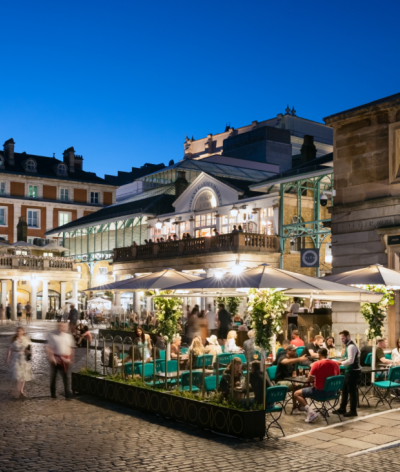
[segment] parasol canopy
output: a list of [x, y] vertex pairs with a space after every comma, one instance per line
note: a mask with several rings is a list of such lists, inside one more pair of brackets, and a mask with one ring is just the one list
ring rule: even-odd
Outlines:
[[375, 264], [368, 267], [345, 272], [325, 277], [324, 279], [334, 282], [346, 285], [384, 285], [396, 289], [400, 289], [400, 272], [387, 268], [379, 264]]
[[314, 298], [319, 298], [325, 295], [330, 301], [335, 294], [336, 299], [348, 301], [367, 301], [378, 303], [383, 295], [378, 293], [368, 291], [354, 287], [350, 287], [328, 281], [323, 278], [317, 278], [287, 271], [275, 268], [267, 264], [263, 264], [255, 268], [246, 271], [239, 275], [230, 275], [219, 278], [212, 277], [184, 284], [166, 287], [169, 290], [188, 290], [210, 292], [237, 289], [246, 289], [253, 288], [260, 289], [275, 288], [278, 290], [284, 290], [289, 296], [289, 290], [297, 293], [301, 293], [305, 297], [308, 293]]
[[182, 284], [195, 281], [203, 280], [202, 277], [195, 276], [168, 268], [161, 271], [149, 274], [136, 278], [132, 278], [97, 287], [91, 288], [84, 291], [98, 291], [102, 290], [123, 291], [137, 291], [158, 289], [159, 290], [163, 290], [171, 285]]

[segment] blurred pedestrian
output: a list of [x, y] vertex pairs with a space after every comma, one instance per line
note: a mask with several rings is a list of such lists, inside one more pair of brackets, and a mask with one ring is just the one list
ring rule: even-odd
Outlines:
[[11, 307], [9, 303], [6, 308], [6, 318], [8, 323], [11, 323]]
[[4, 308], [2, 304], [0, 304], [0, 324], [4, 324], [3, 323], [5, 312]]
[[63, 323], [58, 323], [56, 331], [50, 335], [46, 348], [51, 370], [50, 374], [50, 389], [52, 398], [56, 398], [56, 382], [57, 372], [59, 372], [63, 381], [66, 400], [72, 396], [69, 387], [68, 372], [73, 361], [73, 357], [75, 342], [73, 336], [67, 332], [67, 325]]
[[17, 305], [17, 321], [19, 327], [21, 325], [22, 315], [22, 305], [23, 304], [19, 303]]
[[72, 335], [75, 335], [77, 322], [79, 317], [77, 309], [76, 309], [74, 304], [71, 304], [71, 308], [69, 314], [68, 319], [70, 322], [69, 328]]
[[29, 302], [28, 302], [26, 306], [25, 305], [26, 319], [26, 323], [29, 324], [30, 324], [31, 321], [32, 307]]
[[30, 339], [26, 336], [22, 327], [18, 327], [16, 333], [13, 337], [7, 355], [6, 361], [7, 365], [11, 360], [12, 379], [16, 381], [15, 397], [26, 396], [24, 390], [25, 382], [32, 380], [32, 373], [30, 360], [31, 356], [30, 347]]

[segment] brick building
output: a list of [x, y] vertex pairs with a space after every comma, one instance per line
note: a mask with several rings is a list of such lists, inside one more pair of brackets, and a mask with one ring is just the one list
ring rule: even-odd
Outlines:
[[32, 242], [36, 238], [45, 238], [45, 232], [51, 229], [92, 213], [115, 202], [117, 185], [99, 177], [94, 173], [83, 170], [83, 157], [76, 155], [73, 146], [64, 151], [62, 161], [54, 158], [14, 152], [15, 143], [13, 139], [9, 139], [4, 144], [4, 150], [0, 152], [0, 236], [11, 243], [16, 241], [16, 227], [20, 216], [24, 217], [28, 224], [28, 242]]

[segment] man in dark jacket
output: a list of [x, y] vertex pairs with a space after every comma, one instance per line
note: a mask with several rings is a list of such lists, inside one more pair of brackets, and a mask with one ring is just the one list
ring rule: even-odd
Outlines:
[[72, 335], [75, 335], [78, 318], [79, 317], [78, 312], [74, 305], [75, 304], [71, 304], [71, 307], [68, 319], [70, 322], [70, 331]]

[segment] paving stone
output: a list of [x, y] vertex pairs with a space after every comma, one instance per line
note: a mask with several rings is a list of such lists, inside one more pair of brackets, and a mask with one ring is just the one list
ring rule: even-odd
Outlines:
[[336, 437], [341, 436], [339, 437], [344, 437], [352, 439], [356, 439], [365, 437], [366, 434], [368, 434], [370, 433], [366, 431], [362, 431], [354, 429], [348, 429], [350, 430], [341, 431]]
[[383, 426], [394, 426], [392, 427], [399, 426], [400, 428], [400, 420], [389, 419], [389, 417], [384, 417], [384, 415], [381, 415], [370, 418], [366, 418], [362, 421], [365, 421], [369, 423], [376, 424]]
[[391, 427], [383, 426], [384, 427], [379, 427], [375, 429], [372, 430], [371, 433], [378, 434], [385, 434], [389, 436], [391, 436], [395, 439], [400, 439], [400, 428]]
[[380, 426], [375, 423], [368, 423], [363, 420], [364, 421], [359, 421], [346, 425], [347, 428], [351, 430], [352, 429], [362, 430], [369, 431], [377, 428], [378, 427]]
[[327, 430], [327, 432], [321, 431], [310, 433], [306, 435], [309, 437], [316, 438], [316, 439], [324, 441], [330, 441], [337, 438], [337, 436], [332, 434], [329, 434], [331, 430]]
[[361, 450], [370, 448], [374, 446], [374, 444], [355, 439], [345, 438], [338, 438], [331, 442], [333, 442], [339, 445], [339, 444], [345, 446], [353, 447], [356, 449]]
[[380, 445], [396, 441], [396, 440], [397, 439], [392, 436], [381, 434], [369, 434], [363, 438], [363, 441], [369, 442], [375, 445]]

